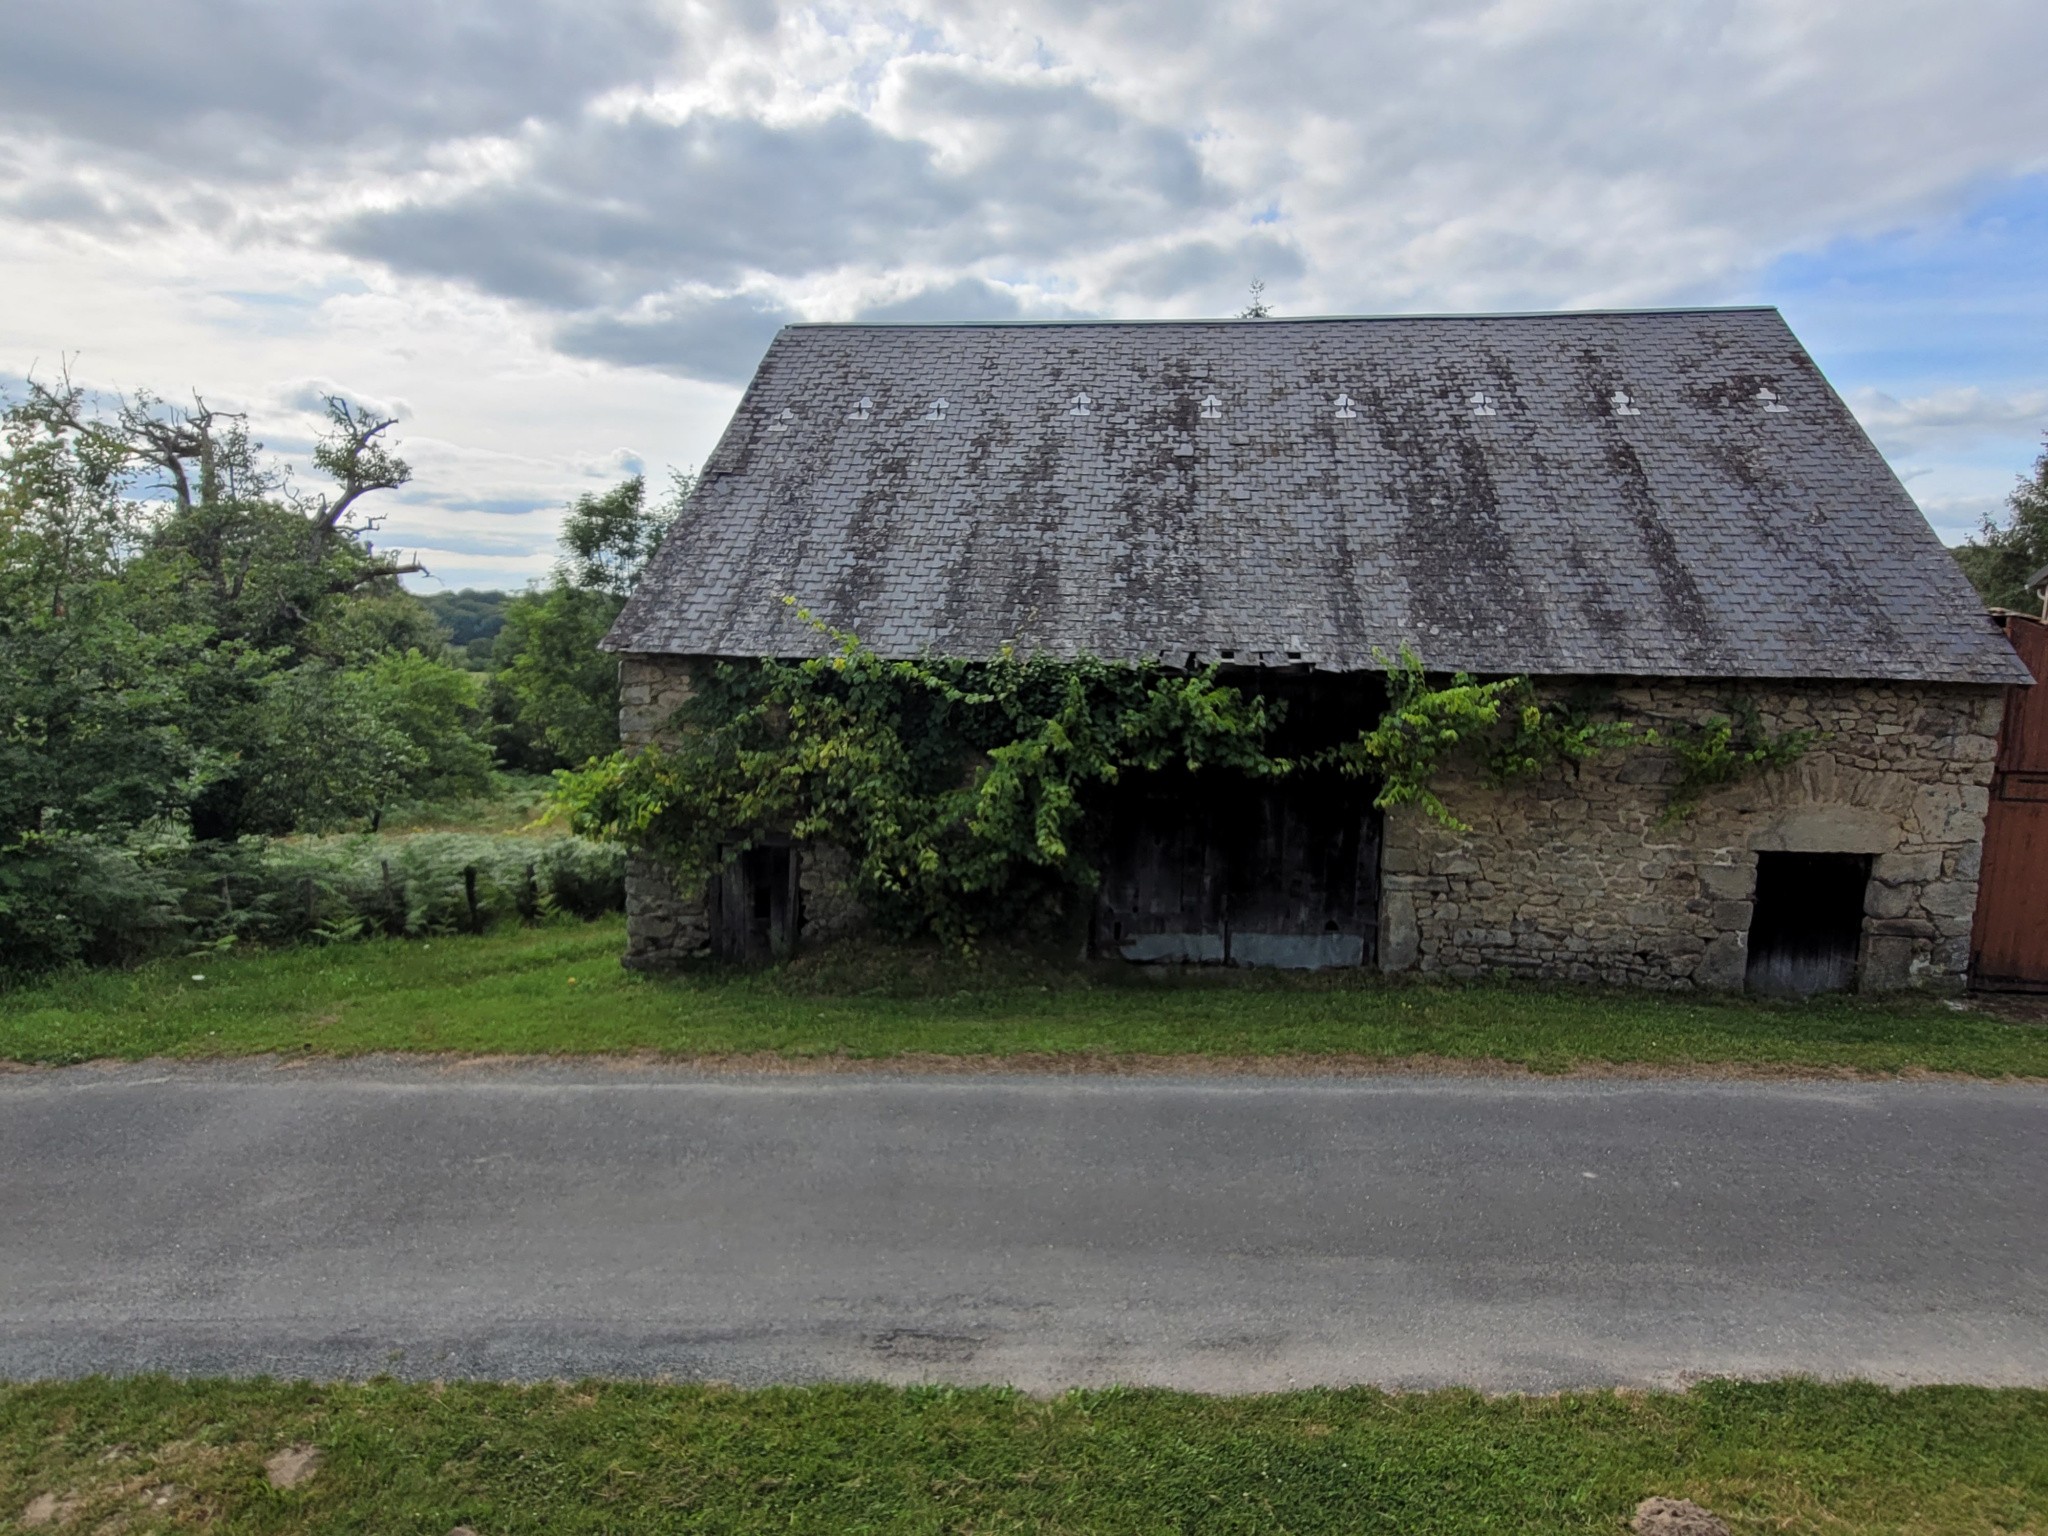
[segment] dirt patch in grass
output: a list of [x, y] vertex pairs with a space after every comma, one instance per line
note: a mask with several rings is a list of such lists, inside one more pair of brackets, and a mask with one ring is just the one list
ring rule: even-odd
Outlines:
[[189, 1438], [167, 1442], [151, 1453], [124, 1443], [92, 1447], [90, 1455], [73, 1459], [62, 1476], [28, 1502], [16, 1519], [25, 1530], [90, 1530], [98, 1536], [207, 1523], [218, 1502], [213, 1496], [194, 1492], [199, 1487], [232, 1481], [238, 1469], [254, 1467], [254, 1448], [244, 1444], [207, 1444]]
[[264, 1462], [264, 1471], [271, 1487], [286, 1490], [294, 1488], [312, 1477], [317, 1471], [321, 1461], [321, 1452], [311, 1444], [298, 1443], [274, 1454]]
[[71, 1497], [63, 1497], [47, 1492], [33, 1497], [24, 1508], [18, 1520], [25, 1529], [36, 1529], [68, 1522], [76, 1511], [77, 1501]]
[[1729, 1526], [1717, 1516], [1689, 1500], [1654, 1496], [1638, 1505], [1630, 1527], [1635, 1536], [1730, 1536]]

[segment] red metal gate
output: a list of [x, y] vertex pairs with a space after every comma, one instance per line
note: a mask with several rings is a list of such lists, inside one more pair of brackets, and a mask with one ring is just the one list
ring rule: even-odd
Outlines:
[[1993, 990], [2048, 991], [2048, 624], [2013, 614], [2005, 620], [2008, 636], [2038, 682], [2033, 688], [2009, 688], [1986, 823], [1981, 880], [1972, 941], [1972, 979], [1977, 986]]

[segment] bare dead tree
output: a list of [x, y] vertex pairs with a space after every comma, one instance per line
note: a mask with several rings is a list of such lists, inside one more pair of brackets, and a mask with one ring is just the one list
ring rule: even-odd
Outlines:
[[[30, 407], [53, 428], [93, 437], [111, 456], [157, 474], [181, 514], [261, 498], [282, 498], [307, 519], [307, 563], [319, 566], [339, 541], [360, 530], [350, 521], [363, 496], [403, 486], [411, 477], [410, 466], [393, 452], [385, 436], [397, 422], [336, 396], [324, 397], [329, 429], [312, 451], [314, 464], [337, 482], [337, 488], [306, 501], [288, 494], [289, 472], [264, 463], [261, 444], [250, 439], [245, 413], [218, 411], [195, 393], [192, 407], [173, 406], [147, 390], [119, 396], [111, 416], [93, 410], [86, 392], [71, 380], [67, 366], [54, 386], [30, 380]], [[420, 562], [368, 558], [333, 576], [332, 589], [341, 593], [375, 580], [424, 571]], [[242, 571], [223, 588], [225, 595], [239, 596]]]
[[29, 407], [52, 428], [91, 438], [119, 460], [157, 472], [181, 512], [235, 497], [269, 495], [282, 487], [284, 476], [260, 463], [261, 444], [249, 439], [245, 414], [217, 411], [195, 393], [192, 407], [175, 407], [147, 390], [117, 397], [111, 418], [92, 411], [86, 391], [72, 381], [66, 368], [54, 387], [31, 379]]
[[335, 395], [325, 399], [331, 431], [314, 450], [314, 463], [339, 483], [339, 495], [321, 495], [311, 515], [315, 525], [327, 531], [345, 525], [344, 520], [360, 497], [377, 490], [397, 489], [411, 479], [410, 465], [393, 454], [381, 439], [396, 423], [396, 417], [380, 417]]
[[[352, 527], [348, 520], [361, 498], [375, 491], [397, 489], [411, 479], [410, 466], [392, 452], [384, 437], [398, 420], [373, 413], [338, 396], [324, 397], [331, 430], [314, 449], [313, 462], [339, 484], [337, 494], [322, 493], [308, 510], [313, 539], [312, 559], [318, 560], [328, 540]], [[422, 572], [425, 568], [418, 561], [371, 561], [361, 569], [356, 585], [372, 580]]]

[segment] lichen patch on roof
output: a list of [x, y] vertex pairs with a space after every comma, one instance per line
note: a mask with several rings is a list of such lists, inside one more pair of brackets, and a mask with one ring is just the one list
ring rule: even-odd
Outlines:
[[2025, 681], [2024, 670], [1894, 475], [1774, 310], [1756, 309], [1478, 317], [934, 326], [793, 326], [778, 334], [704, 472], [699, 488], [606, 643], [621, 651], [739, 656], [816, 654], [822, 643], [783, 603], [784, 596], [889, 655], [990, 655], [1006, 644], [1063, 654], [1365, 669], [1406, 643], [1434, 666], [1494, 673]]

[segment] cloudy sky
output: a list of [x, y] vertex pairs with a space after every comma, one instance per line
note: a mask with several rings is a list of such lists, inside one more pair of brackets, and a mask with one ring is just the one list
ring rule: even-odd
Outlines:
[[335, 389], [398, 412], [417, 481], [388, 503], [380, 540], [421, 551], [439, 585], [516, 586], [546, 568], [558, 509], [576, 491], [702, 459], [774, 327], [786, 319], [1228, 315], [1256, 276], [1282, 314], [1424, 312], [1764, 301], [1779, 304], [1947, 538], [1968, 533], [2034, 459], [2048, 419], [2048, 6], [2033, 0], [974, 0], [871, 6], [720, 0], [0, 0], [0, 381], [64, 365], [92, 386], [204, 391], [211, 403], [244, 408], [273, 447], [303, 452], [321, 393]]

